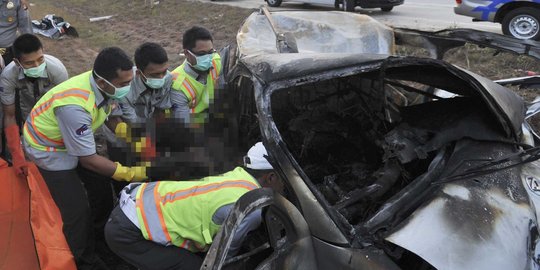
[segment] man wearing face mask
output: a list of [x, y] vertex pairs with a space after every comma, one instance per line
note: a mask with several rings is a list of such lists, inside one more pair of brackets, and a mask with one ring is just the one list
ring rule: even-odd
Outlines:
[[172, 72], [173, 80], [171, 95], [172, 110], [174, 117], [189, 120], [190, 114], [197, 114], [206, 111], [214, 99], [214, 88], [221, 70], [221, 60], [219, 55], [214, 49], [212, 36], [208, 30], [201, 27], [195, 26], [185, 32], [183, 36], [183, 51], [186, 59], [182, 65], [177, 68]]
[[119, 102], [122, 110], [122, 118], [129, 122], [144, 122], [144, 119], [152, 117], [155, 113], [162, 112], [170, 108], [169, 94], [172, 83], [172, 78], [169, 73], [168, 68], [169, 68], [167, 52], [158, 44], [149, 42], [143, 44], [136, 49], [134, 57], [136, 68], [134, 72], [134, 78], [131, 84], [131, 90], [129, 94]]
[[65, 67], [60, 60], [50, 55], [44, 54], [42, 44], [36, 36], [31, 34], [23, 34], [16, 39], [12, 48], [14, 59], [5, 69], [0, 76], [0, 98], [2, 105], [4, 114], [3, 119], [3, 124], [9, 150], [12, 156], [13, 165], [16, 167], [18, 173], [25, 174], [26, 166], [20, 143], [19, 132], [23, 122], [26, 118], [37, 101], [49, 90], [68, 79], [68, 73]]
[[104, 123], [118, 100], [126, 96], [130, 90], [130, 84], [133, 78], [132, 61], [120, 48], [110, 47], [102, 50], [95, 60], [93, 70], [71, 78], [47, 92], [36, 104], [29, 115], [23, 129], [24, 145], [28, 158], [37, 165], [62, 216], [64, 224], [64, 234], [76, 261], [78, 269], [87, 269], [104, 268], [103, 264], [94, 253], [92, 232], [91, 212], [86, 194], [92, 199], [92, 192], [100, 192], [101, 188], [89, 188], [93, 181], [89, 181], [89, 174], [84, 172], [80, 167], [95, 174], [113, 178], [118, 181], [135, 181], [147, 179], [144, 167], [125, 167], [97, 154], [93, 132]]

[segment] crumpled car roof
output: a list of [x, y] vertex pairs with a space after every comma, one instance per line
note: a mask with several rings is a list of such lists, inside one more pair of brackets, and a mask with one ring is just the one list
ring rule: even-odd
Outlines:
[[[461, 95], [478, 96], [483, 99], [501, 124], [501, 128], [505, 131], [506, 135], [517, 140], [521, 133], [521, 125], [524, 121], [525, 111], [525, 105], [521, 97], [502, 86], [486, 78], [442, 61], [428, 58], [404, 57], [393, 57], [386, 55], [369, 54], [311, 53], [290, 53], [286, 54], [270, 54], [249, 56], [239, 59], [239, 63], [246, 67], [251, 73], [263, 86], [273, 82], [292, 80], [296, 83], [313, 82], [319, 80], [346, 76], [364, 72], [375, 71], [390, 67], [394, 68], [395, 72], [386, 72], [386, 76], [393, 76], [393, 79], [406, 80], [411, 79], [424, 80], [435, 86]], [[443, 80], [434, 78], [439, 75], [447, 78]], [[434, 73], [428, 75], [429, 71]]]
[[[394, 38], [394, 33], [392, 29], [368, 16], [359, 14], [339, 12], [317, 12], [286, 11], [282, 12], [272, 12], [272, 17], [279, 31], [291, 33], [295, 38], [300, 53], [357, 53], [380, 54], [391, 54], [395, 51]], [[246, 20], [237, 34], [237, 44], [241, 57], [250, 55], [263, 54], [278, 54], [276, 47], [276, 37], [268, 20], [263, 14], [253, 13]]]

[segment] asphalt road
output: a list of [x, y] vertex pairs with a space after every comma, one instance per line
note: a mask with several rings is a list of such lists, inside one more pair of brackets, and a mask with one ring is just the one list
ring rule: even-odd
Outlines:
[[[439, 30], [447, 28], [469, 28], [498, 33], [501, 33], [500, 24], [485, 22], [472, 22], [471, 18], [466, 16], [456, 15], [453, 10], [455, 3], [453, 0], [405, 0], [404, 4], [396, 7], [390, 12], [383, 12], [378, 9], [363, 9], [357, 7], [355, 12], [369, 15], [391, 26], [417, 29], [422, 30]], [[285, 2], [278, 8], [269, 8], [272, 10], [310, 10], [317, 11], [334, 10], [333, 6], [308, 5], [296, 2]], [[228, 5], [246, 8], [255, 9], [266, 3], [263, 0], [216, 0], [211, 3]], [[204, 2], [210, 2], [210, 0], [198, 0]]]

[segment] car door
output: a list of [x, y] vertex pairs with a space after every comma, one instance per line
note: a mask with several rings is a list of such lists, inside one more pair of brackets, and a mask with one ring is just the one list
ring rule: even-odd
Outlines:
[[[243, 269], [234, 266], [234, 262], [246, 259], [263, 251], [270, 251], [268, 256], [258, 260], [256, 269], [317, 269], [316, 260], [310, 231], [308, 226], [298, 209], [283, 196], [266, 188], [261, 188], [246, 193], [237, 201], [233, 209], [215, 237], [201, 268], [205, 270], [226, 268], [230, 269]], [[258, 209], [263, 209], [263, 226], [266, 232], [266, 243], [257, 248], [231, 258], [226, 258], [236, 229], [247, 215]]]

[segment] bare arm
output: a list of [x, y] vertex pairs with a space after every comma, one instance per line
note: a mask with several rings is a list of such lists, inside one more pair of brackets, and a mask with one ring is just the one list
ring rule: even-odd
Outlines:
[[114, 174], [115, 170], [116, 170], [117, 164], [106, 158], [98, 155], [94, 154], [89, 156], [79, 157], [79, 161], [83, 167], [92, 171], [97, 172], [98, 172], [103, 175], [110, 177]]
[[105, 124], [110, 130], [114, 132], [116, 128], [116, 126], [120, 123], [124, 121], [120, 117], [114, 116], [116, 117], [109, 117], [109, 118], [105, 123]]
[[4, 116], [3, 120], [4, 122], [4, 127], [7, 127], [11, 125], [16, 124], [16, 119], [15, 114], [16, 110], [15, 108], [15, 104], [7, 105], [2, 104], [3, 108]]

